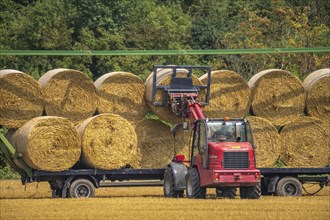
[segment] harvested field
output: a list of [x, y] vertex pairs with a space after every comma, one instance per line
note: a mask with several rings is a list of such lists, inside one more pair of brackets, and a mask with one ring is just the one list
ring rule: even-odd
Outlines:
[[269, 120], [276, 126], [282, 126], [294, 120], [300, 116], [303, 115], [305, 107], [305, 90], [300, 80], [289, 72], [278, 69], [268, 69], [260, 72], [256, 74], [249, 80], [248, 84], [251, 89], [251, 106], [254, 116], [263, 117]]
[[97, 88], [97, 92], [100, 98], [98, 108], [99, 113], [114, 113], [120, 115], [129, 121], [134, 124], [140, 120], [144, 118], [147, 113], [148, 109], [145, 99], [145, 86], [143, 81], [137, 76], [131, 73], [125, 72], [113, 72], [105, 74], [95, 81], [94, 84]]
[[82, 150], [81, 165], [85, 167], [104, 169], [117, 169], [130, 164], [134, 166], [137, 160], [137, 137], [133, 127], [126, 119], [116, 114], [107, 113], [109, 114], [101, 114], [87, 119], [81, 124], [77, 130], [81, 136], [82, 144]]
[[330, 164], [330, 145], [328, 126], [319, 119], [305, 116], [299, 118], [292, 122], [288, 124], [281, 130], [280, 135], [281, 144], [282, 150], [282, 154], [281, 158], [285, 165], [289, 167], [322, 167], [326, 166]]
[[45, 110], [46, 114], [49, 115], [65, 117], [75, 123], [78, 123], [87, 118], [93, 116], [96, 110], [98, 102], [98, 99], [95, 87], [92, 80], [85, 74], [81, 72], [76, 70], [66, 69], [55, 69], [45, 73], [38, 81], [41, 86], [43, 90], [44, 97], [46, 101]]
[[[249, 87], [243, 77], [236, 73], [232, 71], [226, 70], [211, 71], [211, 82], [210, 97], [210, 101], [209, 105], [203, 108], [203, 112], [207, 118], [221, 118], [226, 117], [237, 118], [241, 118], [247, 115], [249, 111], [250, 105], [250, 91]], [[207, 85], [207, 74], [205, 74], [199, 78], [203, 84]]]
[[[0, 181], [0, 219], [113, 219], [169, 219], [169, 215], [174, 216], [179, 219], [216, 219], [223, 215], [227, 219], [273, 219], [324, 219], [326, 220], [330, 218], [330, 187], [325, 188], [318, 194], [314, 196], [290, 197], [285, 198], [272, 196], [262, 197], [258, 200], [224, 199], [216, 199], [214, 189], [208, 190], [209, 197], [205, 200], [173, 199], [162, 198], [162, 187], [124, 188], [104, 188], [96, 190], [96, 198], [82, 199], [50, 199], [50, 189], [47, 183], [32, 184], [28, 184], [25, 191], [19, 180], [14, 181]], [[311, 189], [316, 191], [316, 187]]]
[[15, 70], [7, 69], [5, 70], [0, 70], [0, 124], [8, 128], [18, 128], [31, 119], [35, 117], [41, 116], [44, 108], [44, 103], [42, 95], [42, 90], [38, 83], [35, 79], [28, 75], [22, 72]]
[[27, 165], [33, 169], [48, 171], [62, 171], [71, 168], [79, 159], [81, 151], [80, 142], [80, 138], [72, 122], [65, 118], [53, 116], [44, 116], [32, 119], [25, 124], [16, 131], [11, 139], [12, 145], [14, 146], [18, 153], [22, 154], [22, 158]]

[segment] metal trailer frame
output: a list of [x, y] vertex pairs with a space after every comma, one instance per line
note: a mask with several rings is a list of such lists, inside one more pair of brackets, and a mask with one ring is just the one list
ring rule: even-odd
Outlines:
[[[330, 167], [328, 166], [323, 168], [259, 168], [262, 176], [261, 186], [263, 195], [283, 195], [281, 196], [301, 195], [303, 189], [308, 195], [313, 195], [320, 191], [324, 187], [330, 185]], [[303, 185], [306, 183], [314, 183], [319, 184], [320, 188], [315, 192], [311, 193], [306, 190]], [[280, 181], [286, 183], [281, 183], [281, 187], [279, 187]]]

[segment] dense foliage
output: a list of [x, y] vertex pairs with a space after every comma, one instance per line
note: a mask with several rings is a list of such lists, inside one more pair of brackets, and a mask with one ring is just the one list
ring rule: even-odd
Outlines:
[[[60, 0], [1, 0], [0, 5], [1, 10], [0, 19], [0, 50], [128, 50], [191, 49], [258, 48], [301, 47], [328, 47], [330, 43], [329, 15], [330, 7], [327, 0], [312, 1], [306, 0], [250, 0], [246, 1], [214, 0], [119, 0], [115, 1], [99, 0], [74, 0], [70, 1]], [[144, 78], [150, 73], [154, 64], [201, 65], [210, 65], [215, 69], [228, 69], [236, 71], [248, 79], [251, 75], [268, 68], [280, 68], [288, 70], [302, 78], [315, 69], [330, 67], [330, 55], [325, 53], [315, 54], [240, 55], [214, 56], [207, 55], [201, 56], [184, 55], [172, 56], [0, 56], [0, 63], [1, 69], [11, 68], [20, 70], [30, 74], [36, 78], [51, 69], [60, 67], [77, 69], [85, 72], [95, 79], [107, 72], [118, 70], [130, 71]]]

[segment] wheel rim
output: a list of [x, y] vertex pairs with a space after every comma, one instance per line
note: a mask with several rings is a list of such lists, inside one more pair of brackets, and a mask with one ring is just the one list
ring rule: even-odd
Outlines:
[[284, 190], [286, 194], [287, 195], [295, 195], [297, 190], [296, 189], [295, 185], [291, 184], [287, 184], [286, 186], [285, 184]]
[[88, 186], [84, 184], [79, 185], [76, 189], [75, 192], [77, 196], [77, 197], [81, 198], [79, 197], [89, 197], [90, 195], [90, 190]]
[[165, 178], [164, 187], [166, 196], [167, 195], [169, 195], [171, 190], [170, 182], [168, 178]]

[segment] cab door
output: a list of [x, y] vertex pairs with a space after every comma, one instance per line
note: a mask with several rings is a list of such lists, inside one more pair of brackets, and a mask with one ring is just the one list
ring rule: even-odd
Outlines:
[[195, 162], [197, 154], [199, 154], [201, 159], [201, 164], [204, 170], [208, 168], [208, 149], [207, 140], [206, 125], [205, 121], [197, 121], [195, 124], [194, 130], [193, 143], [193, 149], [192, 153], [193, 163]]

